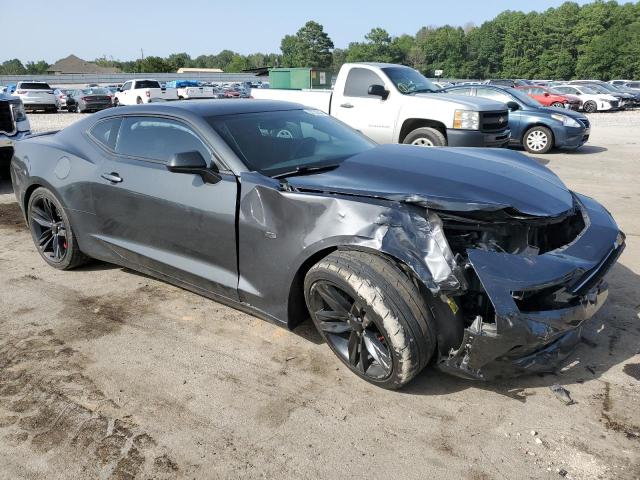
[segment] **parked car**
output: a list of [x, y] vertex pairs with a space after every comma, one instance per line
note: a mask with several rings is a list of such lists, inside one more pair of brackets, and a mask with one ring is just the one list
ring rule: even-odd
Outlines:
[[115, 95], [114, 106], [127, 105], [131, 105], [148, 103], [159, 100], [177, 100], [178, 96], [175, 88], [171, 88], [161, 87], [159, 81], [147, 79], [136, 79], [125, 82]]
[[20, 98], [6, 93], [0, 93], [0, 173], [6, 172], [13, 155], [13, 148], [16, 141], [23, 139], [26, 135], [30, 134], [30, 123], [28, 119], [22, 102]]
[[608, 83], [612, 84], [610, 85], [619, 86], [624, 85], [627, 83], [631, 82], [631, 80], [610, 80]]
[[441, 95], [441, 90], [419, 72], [409, 67], [399, 65], [379, 63], [347, 63], [340, 68], [334, 90], [310, 90], [254, 89], [251, 94], [256, 98], [293, 101], [319, 109], [355, 128], [379, 143], [402, 143], [423, 146], [501, 147], [508, 145], [510, 137], [507, 109], [503, 104], [483, 99], [460, 96]]
[[457, 86], [446, 89], [447, 93], [459, 94], [481, 97], [501, 102], [509, 107], [509, 124], [511, 131], [511, 146], [521, 146], [531, 153], [541, 154], [546, 153], [554, 147], [576, 149], [588, 141], [590, 133], [590, 122], [583, 114], [570, 110], [559, 111], [558, 109], [546, 108], [523, 92], [517, 89], [490, 85], [481, 85], [477, 86]]
[[635, 82], [631, 82], [625, 83], [625, 86], [634, 90], [640, 90], [640, 82], [634, 81]]
[[107, 89], [99, 87], [71, 91], [67, 99], [67, 107], [70, 112], [82, 113], [99, 111], [113, 106], [111, 98]]
[[579, 110], [581, 106], [580, 98], [576, 96], [565, 95], [555, 91], [552, 87], [534, 86], [517, 87], [521, 90], [544, 106], [560, 108], [567, 108], [573, 110]]
[[67, 107], [67, 100], [68, 94], [70, 90], [68, 89], [62, 89], [58, 88], [54, 90], [54, 93], [57, 99], [58, 103], [58, 107], [61, 109], [66, 109]]
[[598, 93], [610, 95], [618, 99], [618, 105], [619, 109], [625, 109], [633, 103], [633, 96], [618, 90], [613, 86], [605, 82], [599, 81], [585, 81], [580, 80], [568, 82], [571, 85], [582, 85], [589, 86], [598, 92]]
[[[15, 194], [43, 262], [64, 271], [79, 266], [90, 257], [130, 268], [253, 313], [290, 328], [310, 316], [324, 340], [349, 370], [372, 384], [387, 388], [401, 388], [430, 363], [449, 373], [481, 380], [517, 374], [554, 371], [580, 341], [583, 322], [596, 314], [608, 295], [604, 277], [624, 248], [626, 239], [609, 212], [593, 199], [573, 192], [550, 170], [519, 152], [497, 149], [429, 149], [396, 145], [379, 145], [326, 114], [297, 104], [251, 100], [204, 102], [164, 102], [97, 113], [60, 131], [24, 140], [17, 144], [11, 170]], [[60, 176], [60, 160], [64, 159], [68, 176]]]
[[13, 95], [18, 96], [22, 101], [26, 111], [32, 111], [43, 110], [47, 112], [57, 112], [58, 108], [58, 102], [53, 90], [47, 83], [41, 82], [27, 81], [29, 82], [17, 82]]
[[191, 80], [177, 80], [166, 83], [166, 87], [169, 88], [176, 89], [178, 99], [212, 98], [215, 98], [215, 91], [213, 87], [201, 86], [200, 87], [199, 82]]
[[517, 86], [515, 81], [512, 79], [491, 79], [484, 82], [482, 83], [489, 85], [496, 85], [500, 86], [513, 87]]
[[593, 113], [597, 111], [604, 111], [619, 110], [619, 100], [614, 96], [607, 94], [603, 94], [590, 86], [574, 84], [570, 85], [564, 85], [560, 84], [553, 87], [555, 91], [565, 94], [576, 95], [582, 100], [582, 109], [588, 113]]

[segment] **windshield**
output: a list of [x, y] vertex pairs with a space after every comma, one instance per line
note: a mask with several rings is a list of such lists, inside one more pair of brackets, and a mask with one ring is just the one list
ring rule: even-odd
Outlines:
[[581, 89], [583, 93], [588, 94], [594, 94], [603, 93], [598, 91], [598, 90], [591, 86], [580, 86], [580, 90]]
[[106, 89], [102, 88], [89, 88], [91, 89], [86, 89], [82, 90], [82, 93], [86, 95], [108, 95], [108, 93]]
[[291, 171], [338, 164], [352, 156], [374, 148], [376, 144], [349, 127], [320, 111], [307, 109], [303, 110], [275, 111], [207, 118], [208, 122], [243, 161], [248, 168], [268, 176], [272, 176]]
[[410, 94], [424, 92], [436, 92], [441, 89], [417, 71], [408, 67], [388, 67], [382, 69], [396, 87], [401, 94]]

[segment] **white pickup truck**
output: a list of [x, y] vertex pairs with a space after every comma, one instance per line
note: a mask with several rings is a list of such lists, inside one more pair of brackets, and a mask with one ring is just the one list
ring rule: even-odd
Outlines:
[[114, 106], [142, 104], [160, 100], [178, 100], [178, 95], [176, 89], [162, 87], [158, 81], [149, 79], [136, 79], [127, 81], [118, 90], [115, 95], [114, 102]]
[[252, 89], [251, 94], [254, 98], [295, 102], [324, 111], [363, 133], [378, 143], [402, 143], [423, 146], [501, 147], [508, 145], [510, 138], [508, 107], [502, 103], [481, 98], [437, 93], [439, 88], [414, 69], [401, 65], [377, 63], [351, 63], [343, 65], [340, 70], [333, 90]]
[[197, 81], [187, 80], [175, 80], [166, 83], [166, 88], [176, 88], [178, 99], [190, 99], [217, 98], [217, 97], [214, 87], [200, 86]]

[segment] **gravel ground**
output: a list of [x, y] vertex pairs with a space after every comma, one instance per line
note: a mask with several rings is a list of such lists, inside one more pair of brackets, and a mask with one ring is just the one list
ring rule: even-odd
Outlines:
[[[35, 251], [8, 181], [0, 181], [0, 454], [0, 479], [173, 478], [272, 478], [285, 479], [363, 477], [370, 478], [517, 479], [631, 480], [640, 478], [640, 197], [637, 181], [640, 176], [637, 141], [640, 136], [640, 112], [596, 115], [590, 143], [576, 152], [556, 152], [537, 157], [574, 189], [596, 198], [611, 211], [627, 235], [627, 249], [609, 276], [610, 298], [586, 329], [587, 341], [576, 349], [566, 370], [553, 374], [493, 383], [473, 383], [427, 369], [403, 391], [380, 391], [346, 371], [307, 322], [292, 332], [159, 281], [116, 267], [96, 263], [69, 273], [47, 268]], [[35, 131], [59, 128], [79, 118], [80, 114], [30, 115]], [[575, 403], [566, 406], [549, 389], [556, 383], [568, 388]], [[619, 117], [623, 125], [611, 125]]]

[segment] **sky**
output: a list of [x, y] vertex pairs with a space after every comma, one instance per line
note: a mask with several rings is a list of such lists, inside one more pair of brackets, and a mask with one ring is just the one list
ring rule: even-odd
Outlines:
[[[0, 0], [0, 23], [4, 38], [20, 39], [6, 43], [0, 50], [0, 61], [18, 57], [22, 62], [44, 60], [51, 63], [72, 53], [88, 61], [103, 56], [121, 60], [132, 60], [140, 57], [142, 48], [144, 55], [167, 56], [172, 53], [185, 52], [194, 57], [203, 54], [214, 54], [226, 48], [243, 54], [278, 52], [283, 35], [295, 33], [308, 19], [321, 23], [338, 48], [343, 48], [353, 41], [361, 41], [372, 27], [384, 27], [391, 35], [414, 34], [423, 26], [464, 25], [470, 22], [478, 25], [505, 10], [540, 11], [563, 4], [563, 0], [470, 0], [442, 1], [412, 0], [404, 2], [381, 0], [356, 1], [348, 0], [247, 0], [231, 2], [195, 0], [170, 1], [162, 0], [110, 0], [106, 2], [92, 2], [85, 0], [68, 0], [57, 2], [29, 0], [27, 10], [1, 7], [7, 0]], [[589, 1], [577, 0], [581, 5]]]

